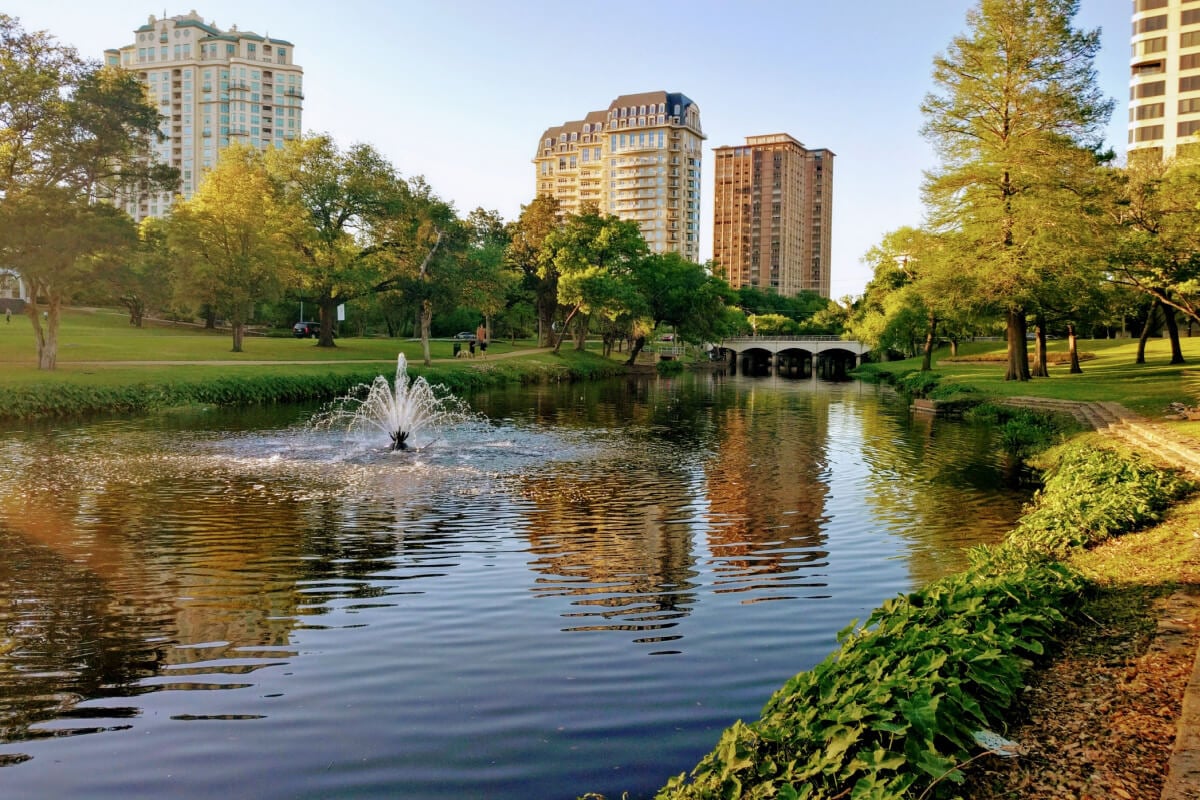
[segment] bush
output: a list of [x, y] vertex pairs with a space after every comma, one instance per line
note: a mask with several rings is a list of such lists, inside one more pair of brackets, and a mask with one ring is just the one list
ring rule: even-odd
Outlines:
[[1083, 427], [1075, 418], [1065, 413], [989, 403], [981, 403], [970, 409], [965, 416], [970, 421], [986, 423], [999, 429], [1002, 443], [1009, 452], [1023, 456], [1042, 451], [1063, 441], [1066, 436], [1081, 431]]

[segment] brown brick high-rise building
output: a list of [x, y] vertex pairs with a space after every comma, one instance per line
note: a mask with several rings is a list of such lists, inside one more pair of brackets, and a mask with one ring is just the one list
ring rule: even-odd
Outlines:
[[803, 290], [830, 297], [830, 237], [832, 204], [833, 152], [826, 149], [807, 149], [790, 135], [784, 133], [747, 137], [745, 145], [716, 147], [713, 260], [733, 289], [748, 285], [790, 297]]

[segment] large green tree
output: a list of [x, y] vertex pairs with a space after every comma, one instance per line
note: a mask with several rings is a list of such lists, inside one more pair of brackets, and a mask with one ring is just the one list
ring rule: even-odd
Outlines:
[[[1131, 288], [1148, 296], [1166, 323], [1172, 346], [1172, 363], [1184, 362], [1174, 315], [1178, 312], [1200, 323], [1200, 157], [1182, 156], [1167, 162], [1135, 158], [1123, 169], [1110, 171], [1112, 187], [1111, 228], [1106, 262], [1111, 280], [1121, 286]], [[1144, 359], [1144, 348], [1139, 348], [1139, 360]]]
[[1036, 306], [1041, 285], [1039, 275], [1051, 267], [1061, 248], [1053, 241], [1077, 222], [1085, 207], [1086, 188], [1095, 178], [1103, 129], [1113, 105], [1098, 89], [1093, 62], [1100, 45], [1099, 30], [1081, 31], [1073, 27], [1079, 0], [982, 0], [967, 14], [967, 31], [953, 40], [945, 53], [934, 59], [934, 89], [923, 102], [924, 134], [934, 145], [940, 164], [927, 175], [925, 196], [933, 226], [940, 231], [954, 231], [963, 238], [966, 267], [976, 270], [979, 298], [1004, 310], [1008, 342], [1007, 379], [1028, 380], [1030, 375], [1025, 333], [1027, 313]]
[[557, 352], [577, 314], [584, 317], [577, 326], [576, 348], [583, 349], [587, 315], [596, 312], [613, 313], [630, 302], [632, 277], [637, 265], [647, 254], [647, 248], [636, 223], [600, 213], [594, 206], [568, 217], [545, 238], [540, 257], [542, 273], [557, 275], [558, 301], [565, 309], [561, 333], [554, 345]]
[[232, 330], [232, 352], [242, 352], [246, 324], [253, 319], [256, 304], [274, 299], [289, 280], [289, 246], [298, 224], [298, 209], [286, 202], [277, 184], [268, 175], [261, 152], [248, 146], [233, 145], [222, 151], [216, 165], [207, 175], [192, 198], [175, 204], [167, 228], [169, 245], [180, 273], [180, 285], [193, 296], [207, 303], [228, 320]]
[[81, 287], [94, 284], [97, 271], [111, 260], [124, 257], [131, 252], [137, 240], [137, 229], [131, 218], [111, 205], [91, 202], [68, 188], [53, 187], [9, 189], [0, 204], [0, 260], [23, 277], [30, 292], [25, 311], [32, 325], [37, 348], [39, 369], [54, 370], [57, 364], [57, 333], [63, 302]]
[[558, 273], [552, 261], [543, 261], [542, 252], [546, 238], [559, 226], [562, 214], [559, 200], [548, 195], [539, 195], [532, 201], [522, 207], [518, 219], [508, 225], [509, 241], [505, 253], [505, 262], [521, 275], [521, 290], [532, 299], [538, 327], [538, 345], [544, 347], [554, 344], [553, 325], [558, 306]]
[[393, 166], [372, 146], [358, 143], [343, 151], [329, 135], [314, 135], [293, 141], [268, 155], [267, 165], [273, 177], [280, 183], [289, 203], [299, 210], [304, 224], [293, 230], [291, 260], [297, 269], [300, 291], [318, 305], [321, 325], [318, 347], [332, 347], [337, 306], [377, 291], [396, 275], [397, 257], [411, 257], [415, 242], [390, 240], [388, 229], [397, 230], [393, 222], [403, 214], [411, 199], [407, 183], [398, 177]]
[[[652, 330], [663, 324], [672, 325], [680, 339], [696, 344], [718, 340], [731, 333], [727, 326], [726, 308], [734, 303], [735, 294], [723, 279], [711, 275], [703, 266], [687, 260], [675, 252], [648, 255], [636, 264], [633, 273], [633, 282], [641, 296]], [[633, 364], [646, 339], [640, 336], [635, 338], [628, 364]]]
[[[158, 111], [148, 103], [137, 75], [82, 59], [74, 48], [57, 43], [47, 32], [26, 32], [15, 18], [0, 13], [0, 259], [20, 272], [34, 297], [26, 309], [33, 326], [40, 368], [53, 369], [56, 362], [59, 309], [64, 300], [92, 283], [97, 265], [114, 259], [114, 249], [131, 241], [132, 222], [111, 207], [91, 208], [95, 200], [116, 197], [139, 188], [173, 188], [177, 183], [177, 171], [153, 162], [149, 145], [160, 137]], [[44, 324], [41, 303], [47, 304]]]

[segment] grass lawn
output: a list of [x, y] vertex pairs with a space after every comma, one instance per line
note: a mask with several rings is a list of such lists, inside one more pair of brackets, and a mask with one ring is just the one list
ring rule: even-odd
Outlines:
[[[28, 319], [18, 314], [8, 325], [0, 321], [0, 386], [50, 382], [122, 384], [162, 379], [194, 378], [203, 370], [227, 370], [245, 367], [260, 370], [293, 370], [309, 362], [327, 370], [340, 368], [335, 362], [343, 362], [348, 368], [355, 363], [378, 362], [382, 368], [393, 364], [401, 351], [414, 366], [424, 358], [419, 340], [345, 337], [335, 340], [336, 348], [317, 348], [315, 339], [297, 339], [291, 336], [246, 336], [242, 353], [232, 353], [232, 335], [227, 331], [207, 331], [198, 327], [148, 323], [141, 329], [130, 327], [127, 315], [113, 309], [69, 309], [64, 312], [58, 335], [58, 367], [54, 372], [38, 371], [34, 335]], [[534, 348], [531, 342], [489, 342], [488, 356]], [[431, 356], [435, 359], [452, 359], [454, 340], [431, 340]], [[190, 362], [182, 365], [164, 364], [160, 362]], [[463, 365], [482, 362], [462, 359]], [[276, 362], [279, 366], [264, 366], [263, 362]]]
[[[1172, 401], [1195, 405], [1200, 399], [1200, 337], [1180, 339], [1186, 364], [1170, 366], [1170, 343], [1164, 339], [1152, 339], [1147, 343], [1145, 364], [1135, 364], [1137, 339], [1079, 340], [1078, 347], [1081, 354], [1094, 356], [1082, 362], [1083, 375], [1070, 375], [1066, 364], [1050, 366], [1050, 378], [1037, 378], [1027, 382], [1004, 381], [1004, 342], [974, 342], [960, 345], [959, 360], [950, 359], [948, 346], [935, 351], [934, 368], [943, 384], [966, 384], [985, 394], [1000, 396], [1031, 396], [1084, 401], [1115, 401], [1150, 418], [1161, 418]], [[901, 372], [920, 368], [920, 358], [879, 365], [889, 371]], [[1050, 354], [1067, 352], [1067, 341], [1053, 341], [1047, 346]], [[994, 356], [996, 361], [973, 361], [966, 359]]]

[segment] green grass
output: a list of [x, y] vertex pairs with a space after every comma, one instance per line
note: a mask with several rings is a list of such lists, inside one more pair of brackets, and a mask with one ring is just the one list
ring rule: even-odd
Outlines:
[[[129, 326], [127, 316], [114, 310], [70, 310], [63, 314], [58, 340], [58, 367], [53, 373], [37, 370], [35, 341], [30, 323], [24, 316], [15, 316], [10, 324], [0, 324], [0, 385], [17, 385], [49, 381], [120, 382], [146, 379], [150, 372], [167, 376], [195, 375], [199, 369], [227, 370], [242, 365], [260, 369], [260, 362], [367, 362], [394, 363], [398, 353], [403, 351], [411, 364], [423, 359], [420, 342], [407, 339], [341, 337], [334, 348], [319, 348], [315, 339], [299, 339], [289, 336], [246, 336], [241, 353], [232, 353], [232, 337], [228, 331], [209, 331], [196, 327], [148, 323], [142, 330]], [[431, 341], [431, 357], [435, 359], [452, 359], [454, 342], [450, 340]], [[489, 356], [511, 352], [514, 348], [507, 340], [489, 343]], [[532, 349], [532, 343], [518, 341], [516, 349]], [[177, 361], [191, 363], [179, 366], [156, 363]], [[137, 366], [110, 362], [143, 362]], [[201, 362], [221, 362], [212, 366]]]
[[[949, 360], [949, 347], [936, 350], [933, 367], [943, 384], [965, 384], [982, 393], [995, 396], [1031, 396], [1080, 401], [1112, 401], [1150, 417], [1162, 417], [1173, 401], [1195, 406], [1200, 400], [1200, 337], [1180, 339], [1186, 364], [1170, 366], [1170, 344], [1166, 339], [1152, 339], [1147, 343], [1145, 364], [1135, 365], [1137, 339], [1079, 340], [1078, 349], [1095, 357], [1082, 363], [1083, 375], [1069, 375], [1067, 365], [1051, 365], [1049, 378], [1036, 378], [1028, 382], [1004, 381], [1004, 362], [970, 362]], [[1004, 342], [964, 343], [959, 349], [959, 356], [1004, 355]], [[920, 358], [877, 365], [893, 373], [920, 368]], [[1053, 341], [1048, 352], [1067, 352], [1066, 341]]]

